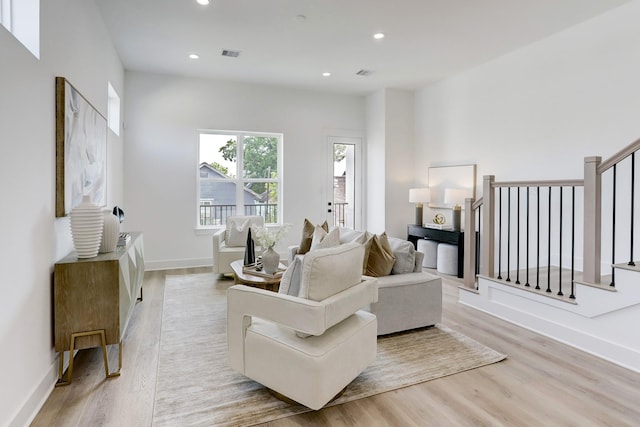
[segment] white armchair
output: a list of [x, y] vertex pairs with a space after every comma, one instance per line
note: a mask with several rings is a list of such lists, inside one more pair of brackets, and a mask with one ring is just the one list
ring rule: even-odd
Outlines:
[[227, 328], [229, 361], [231, 368], [277, 392], [312, 409], [320, 409], [342, 390], [376, 359], [377, 316], [360, 309], [378, 300], [376, 279], [361, 276], [364, 248], [357, 244], [348, 244], [333, 248], [317, 250], [307, 253], [302, 263], [299, 297], [240, 285], [231, 286], [227, 294]]
[[[233, 261], [243, 259], [245, 250], [247, 231], [243, 224], [249, 227], [264, 226], [264, 218], [261, 216], [231, 216], [227, 218], [227, 224], [226, 228], [216, 231], [212, 237], [213, 263], [213, 272], [220, 274], [231, 274], [233, 271], [230, 265]], [[230, 233], [235, 233], [232, 237], [230, 240]]]

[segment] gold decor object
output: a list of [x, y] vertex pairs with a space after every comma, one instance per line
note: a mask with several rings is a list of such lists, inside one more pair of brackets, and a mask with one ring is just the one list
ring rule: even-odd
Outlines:
[[445, 219], [444, 215], [439, 213], [434, 216], [433, 221], [436, 224], [442, 225], [445, 224]]

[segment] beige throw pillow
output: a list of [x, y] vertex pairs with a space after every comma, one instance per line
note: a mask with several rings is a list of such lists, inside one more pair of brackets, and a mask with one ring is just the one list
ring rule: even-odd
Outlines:
[[[305, 254], [311, 249], [311, 245], [315, 227], [312, 222], [305, 218], [304, 222], [301, 242], [298, 250], [298, 254]], [[329, 230], [328, 223], [325, 221], [321, 226], [327, 233]]]
[[389, 275], [391, 273], [395, 260], [385, 232], [380, 235], [374, 235], [365, 245], [365, 253], [368, 245], [369, 245], [369, 251], [364, 274], [373, 277], [380, 277]]

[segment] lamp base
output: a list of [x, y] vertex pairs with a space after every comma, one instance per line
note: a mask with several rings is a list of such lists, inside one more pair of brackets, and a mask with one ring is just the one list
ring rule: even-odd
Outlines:
[[460, 205], [456, 205], [453, 209], [452, 214], [452, 227], [454, 231], [460, 231], [461, 229], [461, 209]]
[[423, 224], [423, 207], [422, 205], [418, 205], [416, 206], [415, 217], [415, 224], [418, 225], [422, 226]]

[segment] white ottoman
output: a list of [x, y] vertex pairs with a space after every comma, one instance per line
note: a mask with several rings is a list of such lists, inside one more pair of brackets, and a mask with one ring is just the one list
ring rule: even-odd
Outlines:
[[424, 268], [429, 268], [433, 269], [437, 267], [437, 254], [438, 242], [433, 240], [423, 239], [418, 239], [417, 242], [417, 251], [424, 253], [424, 256], [422, 266]]
[[444, 274], [457, 276], [458, 272], [458, 247], [455, 245], [444, 243], [439, 243], [437, 249], [437, 271]]

